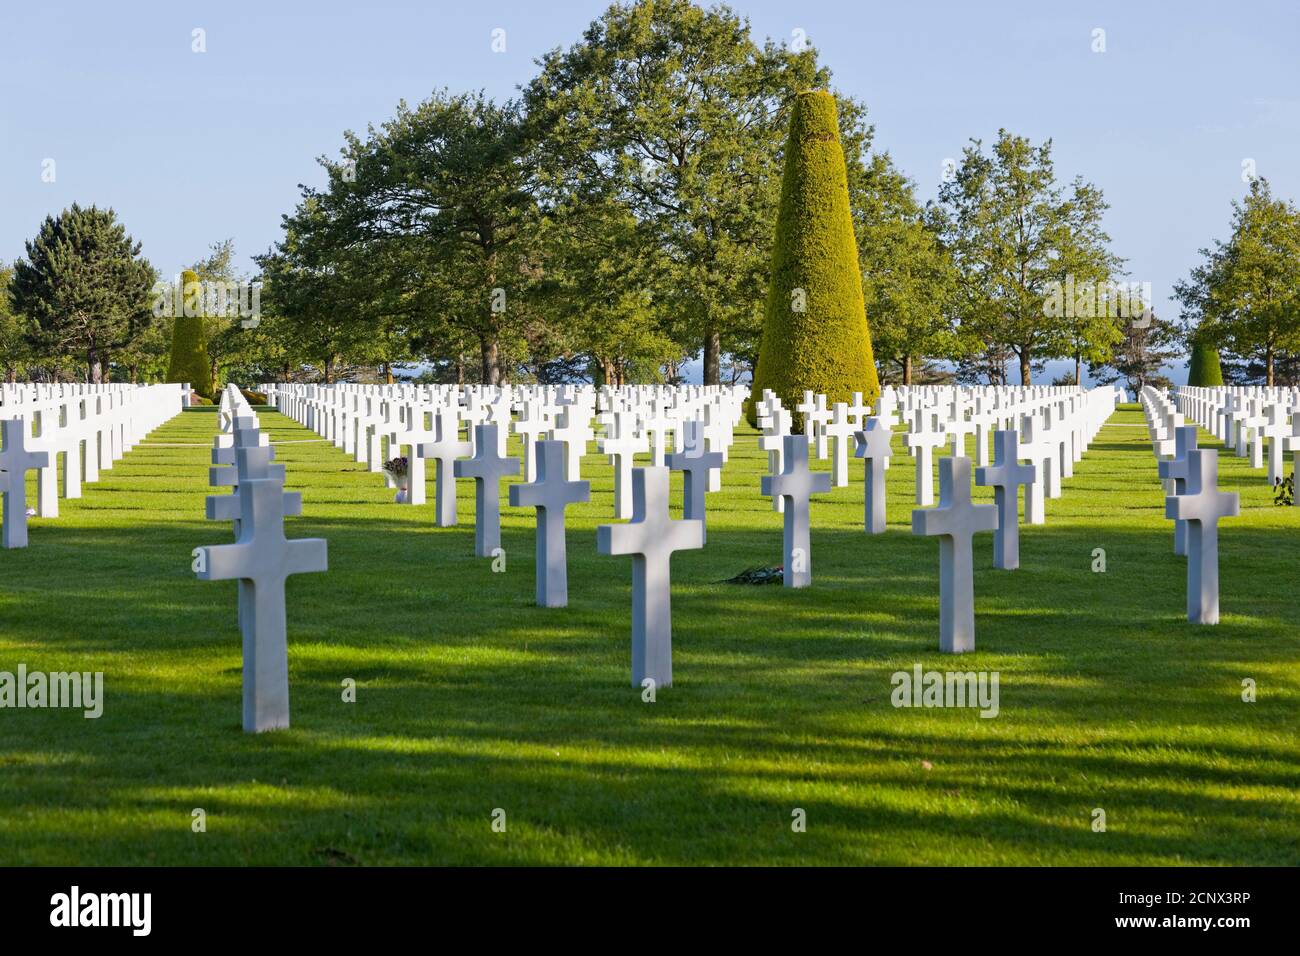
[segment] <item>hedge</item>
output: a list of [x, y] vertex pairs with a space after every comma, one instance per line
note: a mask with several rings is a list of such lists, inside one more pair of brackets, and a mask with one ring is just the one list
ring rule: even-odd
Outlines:
[[850, 210], [845, 159], [839, 137], [835, 96], [823, 91], [808, 91], [797, 95], [791, 115], [762, 336], [748, 411], [751, 424], [755, 423], [755, 404], [767, 388], [778, 394], [791, 414], [795, 431], [802, 431], [802, 416], [794, 409], [806, 390], [826, 394], [828, 403], [851, 400], [853, 392], [861, 392], [867, 403], [874, 403], [880, 391], [864, 304], [860, 266]]
[[[179, 315], [175, 317], [169, 364], [166, 382], [189, 382], [193, 391], [202, 396], [211, 398], [213, 394], [210, 360], [207, 353], [201, 306], [199, 315], [193, 316]], [[194, 272], [187, 270], [182, 273], [182, 290], [184, 298], [189, 301], [198, 294], [197, 284], [199, 280]]]

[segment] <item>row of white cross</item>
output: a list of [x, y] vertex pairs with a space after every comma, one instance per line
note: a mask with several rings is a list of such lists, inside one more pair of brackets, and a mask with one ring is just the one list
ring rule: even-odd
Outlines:
[[[832, 446], [852, 438], [855, 456], [865, 460], [864, 529], [883, 532], [885, 478], [894, 427], [906, 420], [912, 433], [943, 436], [943, 441], [909, 443], [909, 447], [932, 449], [952, 440], [954, 455], [941, 458], [939, 506], [913, 511], [912, 533], [940, 537], [940, 648], [948, 653], [974, 650], [973, 534], [994, 531], [994, 566], [1006, 570], [1018, 568], [1019, 488], [1026, 487], [1026, 520], [1042, 520], [1042, 501], [1086, 448], [1123, 394], [1117, 390], [974, 390], [921, 388], [887, 391], [871, 416], [859, 402], [852, 433], [839, 435], [849, 403], [833, 406], [824, 434]], [[240, 613], [245, 645], [245, 726], [252, 731], [288, 725], [283, 583], [286, 574], [325, 569], [324, 541], [289, 542], [283, 536], [283, 515], [300, 513], [301, 499], [283, 492], [283, 468], [269, 464], [273, 453], [233, 389], [222, 420], [232, 422], [231, 446], [214, 450], [214, 462], [236, 465], [213, 469], [213, 484], [237, 485], [237, 495], [209, 498], [209, 516], [236, 521], [237, 545], [196, 550], [201, 577], [241, 579]], [[633, 556], [633, 685], [669, 686], [672, 682], [670, 560], [675, 551], [705, 546], [705, 494], [724, 453], [710, 449], [705, 422], [697, 418], [666, 427], [682, 450], [662, 456], [664, 464], [630, 468], [631, 521], [597, 528], [598, 552]], [[590, 498], [590, 483], [581, 479], [572, 451], [592, 440], [581, 433], [599, 413], [609, 442], [618, 440], [622, 413], [631, 433], [644, 433], [657, 414], [640, 406], [664, 396], [574, 391], [531, 398], [555, 406], [538, 415], [551, 421], [550, 439], [521, 432], [534, 474], [509, 488], [509, 504], [536, 511], [536, 599], [544, 607], [568, 605], [565, 508]], [[396, 447], [407, 447], [440, 466], [439, 497], [461, 477], [476, 481], [476, 555], [493, 556], [500, 547], [500, 481], [521, 471], [521, 461], [506, 454], [500, 426], [516, 427], [514, 418], [474, 423], [467, 440], [460, 439], [464, 392], [380, 396], [379, 406], [398, 408], [399, 437], [378, 429]], [[769, 394], [759, 403], [766, 449], [778, 435], [781, 449], [760, 490], [785, 504], [785, 583], [793, 588], [811, 584], [810, 498], [833, 487], [834, 476], [808, 468], [819, 430], [814, 417], [804, 419], [808, 434], [782, 434], [782, 404]], [[1208, 623], [1217, 619], [1217, 562], [1214, 558], [1214, 509], [1235, 511], [1235, 497], [1214, 490], [1214, 454], [1197, 452], [1193, 428], [1189, 450], [1185, 431], [1178, 436], [1179, 453], [1161, 465], [1161, 475], [1181, 484], [1168, 506], [1197, 556], [1189, 561], [1189, 617]], [[275, 399], [334, 438], [351, 430], [353, 454], [377, 432], [360, 411], [367, 402], [337, 401], [303, 387], [281, 387]], [[982, 426], [991, 427], [992, 461], [973, 468], [964, 441]], [[685, 471], [683, 520], [669, 519], [669, 469]], [[743, 394], [724, 400], [700, 394], [695, 410], [714, 408], [739, 415]], [[1150, 416], [1164, 421], [1172, 406], [1153, 390], [1141, 396]], [[1191, 601], [1193, 573], [1216, 593], [1213, 608]], [[995, 489], [993, 505], [974, 504], [971, 497], [972, 469], [975, 484]], [[439, 508], [439, 524], [455, 524], [454, 491], [449, 491], [450, 511]], [[804, 405], [818, 415], [825, 398], [809, 395]], [[529, 396], [522, 397], [521, 419], [530, 421]], [[431, 432], [432, 442], [411, 439], [421, 428]], [[423, 402], [433, 397], [436, 407], [425, 412]], [[497, 395], [500, 408], [516, 402]], [[361, 400], [367, 390], [347, 388]], [[432, 414], [434, 429], [419, 419]]]
[[[824, 397], [807, 392], [797, 408], [819, 458], [832, 458], [832, 486], [847, 486], [849, 449], [868, 418], [878, 419], [878, 426], [891, 431], [906, 423], [905, 446], [916, 462], [916, 504], [926, 506], [933, 504], [934, 452], [950, 443], [953, 455], [964, 455], [968, 437], [974, 436], [976, 466], [989, 465], [990, 435], [999, 430], [1019, 430], [1019, 456], [1038, 465], [1037, 477], [1026, 493], [1028, 523], [1044, 523], [1043, 500], [1061, 496], [1061, 479], [1073, 475], [1073, 467], [1123, 395], [1118, 389], [1102, 388], [1087, 391], [1074, 387], [989, 387], [907, 386], [883, 389], [873, 416], [856, 393], [852, 403], [837, 403], [827, 412]], [[767, 390], [757, 404], [761, 448], [768, 452], [773, 475], [782, 469], [783, 438], [791, 432], [792, 418], [775, 394]]]
[[64, 454], [62, 496], [71, 499], [81, 498], [83, 484], [98, 482], [101, 471], [109, 469], [151, 431], [180, 412], [184, 403], [183, 385], [75, 384], [0, 384], [0, 430], [4, 446], [0, 450], [0, 487], [4, 511], [0, 545], [8, 549], [28, 546], [26, 473], [37, 470], [37, 503], [35, 514], [46, 519], [59, 515], [58, 455]]
[[301, 493], [284, 491], [285, 467], [274, 462], [274, 449], [239, 390], [232, 385], [223, 392], [218, 414], [220, 431], [214, 440], [209, 483], [215, 487], [230, 487], [231, 494], [210, 495], [206, 500], [207, 519], [232, 521], [235, 543], [195, 548], [192, 568], [200, 580], [238, 580], [238, 620], [242, 641], [243, 671], [243, 728], [252, 733], [289, 727], [289, 701], [285, 580], [291, 574], [327, 571], [327, 547], [324, 539], [287, 539], [284, 532], [284, 517], [301, 515]]
[[1139, 394], [1153, 448], [1158, 461], [1158, 475], [1166, 484], [1166, 517], [1174, 520], [1174, 552], [1187, 558], [1187, 614], [1189, 622], [1211, 625], [1219, 622], [1218, 522], [1221, 518], [1238, 516], [1240, 507], [1238, 494], [1218, 491], [1218, 450], [1198, 448], [1198, 430], [1195, 424], [1185, 426], [1183, 417], [1163, 392], [1146, 385]]
[[[913, 533], [940, 537], [940, 649], [956, 654], [974, 650], [973, 533], [994, 530], [994, 567], [1011, 570], [1018, 567], [1019, 488], [1024, 485], [1027, 522], [1044, 522], [1044, 498], [1060, 496], [1060, 479], [1068, 475], [1123, 394], [1113, 389], [1083, 390], [922, 388], [885, 389], [871, 416], [857, 395], [851, 403], [836, 403], [826, 419], [824, 397], [808, 393], [799, 407], [806, 434], [788, 435], [791, 419], [776, 395], [766, 391], [756, 407], [763, 432], [759, 445], [769, 452], [773, 474], [762, 479], [762, 490], [784, 514], [784, 584], [800, 588], [811, 583], [809, 496], [847, 483], [848, 440], [854, 441], [854, 455], [865, 460], [864, 527], [869, 534], [885, 531], [885, 472], [891, 455], [891, 433], [901, 417], [912, 423], [904, 441], [917, 461], [917, 504], [932, 505], [932, 451], [952, 441], [952, 456], [940, 459], [940, 503], [938, 508], [919, 508], [913, 512]], [[995, 488], [994, 505], [975, 505], [971, 498], [971, 459], [965, 456], [966, 437], [977, 436], [976, 484]], [[810, 449], [825, 438], [833, 461], [831, 474], [809, 470]], [[994, 461], [988, 464], [988, 434], [993, 438]]]
[[[673, 551], [703, 547], [705, 539], [705, 493], [716, 487], [747, 392], [742, 388], [630, 388], [530, 387], [443, 389], [347, 386], [336, 390], [318, 386], [265, 386], [284, 413], [332, 439], [344, 450], [376, 461], [378, 437], [387, 438], [389, 448], [410, 451], [407, 501], [421, 502], [425, 474], [414, 463], [435, 460], [436, 525], [457, 524], [454, 478], [473, 478], [476, 498], [475, 553], [491, 557], [500, 546], [500, 479], [521, 473], [521, 461], [506, 454], [507, 428], [521, 437], [525, 481], [509, 486], [509, 505], [536, 510], [536, 603], [547, 608], [568, 606], [565, 508], [590, 499], [590, 484], [580, 477], [581, 459], [595, 435], [592, 420], [604, 430], [597, 449], [609, 457], [615, 471], [615, 515], [629, 523], [597, 528], [598, 552], [633, 555], [632, 683], [671, 686], [671, 617], [668, 562]], [[684, 517], [669, 519], [669, 470], [684, 471]], [[633, 467], [634, 454], [652, 454], [650, 467]], [[460, 438], [461, 422], [469, 424], [468, 441]]]
[[689, 434], [703, 442], [703, 451], [721, 454], [720, 463], [708, 471], [708, 490], [720, 489], [721, 462], [725, 462], [748, 390], [739, 387], [667, 386], [592, 387], [588, 386], [372, 386], [351, 384], [330, 386], [296, 385], [260, 385], [279, 411], [328, 439], [374, 473], [383, 469], [381, 442], [386, 440], [389, 456], [406, 455], [409, 483], [406, 504], [425, 504], [426, 462], [435, 462], [436, 525], [455, 525], [454, 462], [478, 454], [478, 425], [492, 424], [497, 457], [505, 457], [511, 431], [520, 438], [525, 480], [537, 478], [536, 442], [541, 438], [562, 443], [564, 476], [569, 480], [581, 480], [581, 461], [594, 440], [600, 453], [607, 455], [615, 473], [614, 516], [624, 519], [631, 517], [633, 506], [631, 471], [635, 454], [650, 453], [653, 466], [664, 466], [669, 454], [685, 452]]
[[1266, 458], [1269, 484], [1275, 485], [1284, 478], [1285, 455], [1290, 451], [1300, 460], [1300, 388], [1256, 387], [1196, 387], [1183, 386], [1173, 389], [1172, 404], [1183, 416], [1210, 432], [1239, 457], [1249, 458], [1251, 468], [1264, 469]]
[[[408, 448], [420, 459], [434, 458], [438, 465], [436, 524], [456, 524], [454, 477], [476, 479], [476, 554], [489, 557], [500, 547], [499, 490], [501, 478], [519, 473], [521, 463], [505, 454], [502, 427], [512, 428], [524, 439], [526, 482], [510, 486], [510, 505], [537, 509], [536, 603], [553, 608], [568, 605], [565, 507], [589, 500], [590, 484], [579, 477], [580, 458], [593, 434], [592, 417], [606, 429], [600, 450], [615, 457], [616, 482], [631, 490], [630, 524], [602, 526], [597, 541], [603, 553], [634, 553], [633, 679], [663, 686], [672, 682], [668, 559], [674, 550], [703, 546], [706, 536], [704, 500], [721, 465], [744, 400], [743, 390], [537, 389], [422, 389], [415, 396], [404, 386], [263, 386], [285, 412], [367, 461], [378, 458], [371, 443], [386, 436], [391, 448]], [[940, 439], [912, 445], [930, 451], [950, 440], [963, 452], [967, 435], [995, 438], [995, 462], [980, 466], [978, 482], [995, 488], [995, 506], [973, 506], [970, 500], [970, 459], [941, 463], [941, 507], [915, 517], [916, 532], [964, 539], [965, 573], [945, 567], [941, 574], [941, 647], [955, 652], [973, 648], [973, 597], [968, 586], [970, 537], [962, 528], [992, 512], [997, 567], [1018, 567], [1018, 488], [1025, 484], [1029, 519], [1041, 523], [1043, 498], [1060, 494], [1059, 485], [1115, 405], [1116, 389], [887, 389], [872, 417], [859, 400], [834, 405], [824, 428], [817, 423], [825, 396], [805, 395], [807, 436], [787, 434], [789, 418], [774, 395], [767, 393], [758, 408], [774, 469], [761, 490], [789, 508], [786, 514], [785, 584], [796, 588], [810, 584], [809, 497], [830, 488], [835, 477], [808, 470], [810, 442], [827, 437], [835, 455], [843, 449], [842, 483], [847, 483], [847, 438], [867, 464], [863, 526], [876, 534], [884, 530], [884, 470], [888, 465], [892, 428], [902, 411], [915, 423], [912, 432]], [[640, 440], [655, 433], [672, 433], [677, 451], [645, 469], [631, 467], [632, 454], [649, 450]], [[668, 468], [685, 471], [683, 522], [668, 520]], [[418, 502], [424, 475], [412, 473], [409, 497]], [[485, 410], [463, 441], [460, 422], [474, 419], [473, 407]], [[726, 425], [710, 442], [710, 417]], [[1004, 422], [1013, 428], [982, 432]], [[927, 478], [933, 459], [924, 457]]]

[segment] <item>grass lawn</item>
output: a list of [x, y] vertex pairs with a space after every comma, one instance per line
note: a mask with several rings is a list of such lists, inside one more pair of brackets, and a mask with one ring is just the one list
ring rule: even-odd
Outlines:
[[[104, 671], [106, 703], [98, 721], [71, 710], [0, 710], [0, 864], [1300, 864], [1299, 509], [1274, 507], [1264, 474], [1221, 454], [1222, 486], [1241, 493], [1242, 515], [1221, 525], [1222, 624], [1203, 628], [1185, 622], [1185, 561], [1175, 556], [1155, 463], [1136, 405], [1113, 416], [1037, 527], [1022, 527], [1021, 570], [993, 570], [991, 534], [976, 538], [977, 653], [962, 658], [938, 654], [938, 542], [910, 534], [915, 469], [896, 435], [886, 535], [862, 533], [862, 463], [852, 463], [852, 482], [813, 503], [813, 587], [802, 591], [720, 583], [747, 567], [781, 563], [781, 518], [757, 489], [767, 459], [742, 425], [719, 493], [709, 496], [708, 546], [673, 558], [674, 682], [650, 705], [630, 683], [630, 558], [597, 556], [594, 527], [612, 519], [612, 471], [598, 454], [583, 460], [593, 501], [569, 509], [569, 609], [533, 606], [533, 512], [503, 506], [504, 574], [473, 556], [473, 484], [460, 482], [460, 527], [433, 528], [432, 506], [396, 506], [382, 480], [326, 442], [282, 443], [276, 453], [305, 502], [289, 536], [328, 538], [330, 571], [289, 580], [291, 730], [252, 736], [240, 732], [241, 663], [234, 582], [199, 583], [189, 568], [194, 546], [231, 541], [229, 524], [204, 521], [208, 455], [209, 446], [217, 423], [211, 410], [187, 412], [160, 428], [52, 520], [33, 518], [27, 551], [0, 551], [0, 669]], [[926, 669], [1000, 672], [1001, 714], [987, 720], [972, 709], [894, 709], [889, 676], [920, 663]], [[317, 437], [274, 411], [260, 415], [276, 442]], [[1258, 702], [1241, 701], [1243, 678], [1257, 681]], [[207, 832], [191, 832], [192, 809], [206, 810]], [[793, 809], [807, 811], [806, 833], [791, 832]], [[341, 701], [344, 678], [357, 681], [356, 703]], [[1107, 832], [1092, 831], [1093, 808], [1105, 809]], [[1095, 548], [1105, 549], [1106, 573], [1092, 572]], [[506, 811], [507, 832], [493, 832], [494, 809]]]

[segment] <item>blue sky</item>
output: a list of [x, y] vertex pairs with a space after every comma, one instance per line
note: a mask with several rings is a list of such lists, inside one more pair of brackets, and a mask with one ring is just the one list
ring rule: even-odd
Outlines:
[[[201, 256], [217, 240], [232, 236], [243, 268], [278, 237], [280, 216], [296, 203], [299, 182], [318, 182], [317, 155], [337, 153], [342, 132], [385, 120], [400, 98], [418, 102], [436, 88], [479, 89], [505, 99], [534, 74], [534, 59], [556, 45], [570, 46], [607, 2], [336, 2], [50, 2], [6, 5], [0, 52], [0, 260], [13, 260], [44, 218], [75, 201], [113, 206], [155, 266], [170, 275]], [[738, 0], [730, 6], [748, 17], [756, 35], [785, 39], [802, 29], [834, 73], [834, 86], [866, 103], [879, 149], [889, 150], [926, 199], [935, 195], [945, 158], [957, 158], [971, 136], [991, 141], [1001, 126], [1037, 141], [1051, 137], [1059, 178], [1080, 174], [1102, 188], [1111, 206], [1106, 225], [1134, 280], [1152, 282], [1157, 308], [1172, 316], [1171, 287], [1197, 260], [1197, 249], [1226, 234], [1230, 200], [1243, 194], [1242, 164], [1249, 159], [1280, 195], [1300, 200], [1300, 3], [892, 3]], [[494, 28], [505, 29], [506, 52], [494, 54], [490, 43]], [[192, 53], [192, 30], [204, 29], [207, 51]], [[55, 182], [41, 180], [47, 159], [54, 159]], [[1096, 29], [1105, 30], [1105, 52], [1094, 52]]]

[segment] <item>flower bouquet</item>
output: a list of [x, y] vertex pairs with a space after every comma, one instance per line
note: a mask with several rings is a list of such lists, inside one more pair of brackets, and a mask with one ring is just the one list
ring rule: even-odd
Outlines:
[[409, 486], [409, 461], [404, 455], [384, 462], [383, 469], [389, 487], [396, 487], [398, 491], [395, 499], [395, 503], [407, 503], [410, 497]]

